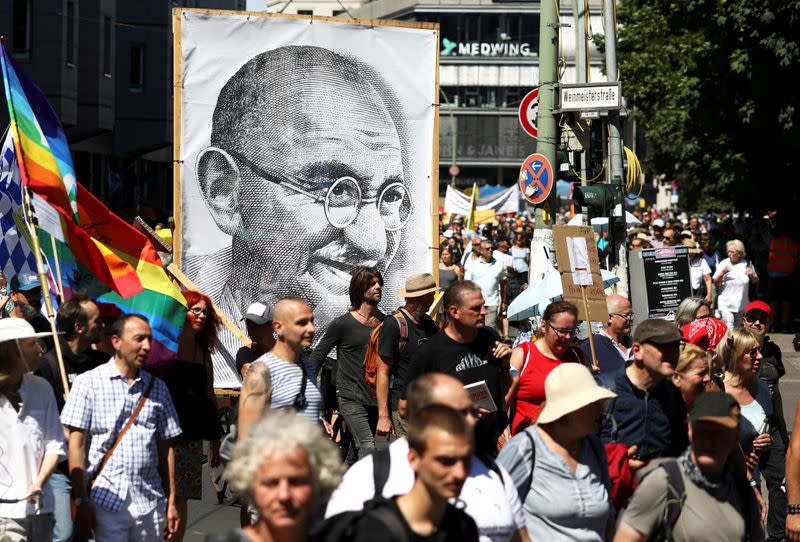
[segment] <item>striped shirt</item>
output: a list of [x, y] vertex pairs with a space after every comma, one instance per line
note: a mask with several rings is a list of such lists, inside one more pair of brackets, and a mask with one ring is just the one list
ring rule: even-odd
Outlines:
[[123, 438], [96, 480], [91, 491], [91, 502], [111, 512], [119, 511], [129, 494], [136, 514], [143, 515], [162, 505], [165, 497], [159, 473], [159, 459], [156, 442], [178, 436], [181, 432], [177, 416], [166, 385], [147, 371], [141, 369], [137, 378], [129, 385], [112, 358], [108, 363], [77, 376], [60, 418], [64, 425], [85, 430], [90, 441], [88, 456], [87, 481], [91, 478], [107, 450], [112, 446], [118, 434], [132, 414], [151, 379], [156, 378], [150, 394], [139, 415]]
[[[269, 351], [253, 362], [250, 369], [251, 372], [255, 364], [265, 364], [269, 369], [271, 378], [272, 392], [270, 404], [270, 408], [281, 410], [292, 408], [296, 398], [300, 391], [303, 374], [303, 371], [298, 364], [284, 360]], [[307, 379], [305, 393], [307, 405], [301, 414], [318, 423], [322, 406], [322, 397], [316, 385], [316, 377], [310, 362], [306, 356], [302, 356], [300, 363], [304, 364]]]

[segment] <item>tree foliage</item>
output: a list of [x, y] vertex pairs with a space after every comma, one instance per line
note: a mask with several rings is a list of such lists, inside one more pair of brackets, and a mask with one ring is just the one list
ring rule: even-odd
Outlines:
[[623, 89], [631, 107], [631, 118], [637, 118], [647, 135], [649, 171], [678, 181], [684, 206], [697, 209], [728, 209], [733, 206], [756, 210], [797, 205], [800, 141], [800, 0], [625, 0], [619, 4], [618, 61]]

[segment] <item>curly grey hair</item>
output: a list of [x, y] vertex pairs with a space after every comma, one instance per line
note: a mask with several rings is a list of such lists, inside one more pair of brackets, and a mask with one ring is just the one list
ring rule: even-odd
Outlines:
[[297, 448], [302, 448], [307, 452], [312, 473], [312, 482], [317, 502], [326, 500], [340, 481], [344, 470], [337, 447], [324, 434], [321, 429], [306, 418], [292, 410], [268, 411], [261, 420], [249, 428], [245, 439], [237, 443], [224, 475], [234, 491], [252, 497], [256, 472], [263, 461], [277, 451], [287, 451]]

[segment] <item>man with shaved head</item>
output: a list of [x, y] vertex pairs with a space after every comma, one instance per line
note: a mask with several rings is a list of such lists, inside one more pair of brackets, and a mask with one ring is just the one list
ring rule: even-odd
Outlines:
[[[528, 541], [522, 509], [517, 492], [507, 472], [501, 467], [493, 462], [489, 465], [477, 457], [473, 457], [469, 474], [459, 497], [465, 504], [464, 511], [475, 520], [482, 541], [502, 542], [515, 541]], [[388, 498], [408, 493], [414, 483], [414, 472], [408, 460], [409, 445], [405, 438], [398, 438], [387, 449], [379, 450], [355, 463], [346, 473], [340, 485], [330, 498], [326, 512], [326, 518], [342, 512], [361, 510], [365, 502], [376, 496]], [[464, 414], [468, 423], [474, 427], [477, 423], [480, 411], [472, 402], [462, 383], [449, 375], [434, 372], [425, 374], [412, 381], [407, 388], [408, 417], [412, 425], [416, 411], [433, 404], [448, 406]]]
[[[631, 346], [632, 346], [631, 330], [634, 314], [631, 309], [630, 300], [620, 295], [615, 294], [607, 296], [606, 300], [609, 317], [600, 332], [594, 336], [594, 342], [600, 373], [614, 372], [624, 367], [632, 358]], [[586, 353], [587, 357], [591, 359], [591, 347], [587, 338], [581, 345], [581, 349]]]
[[385, 272], [402, 242], [401, 232], [412, 212], [412, 199], [407, 183], [406, 139], [403, 113], [387, 84], [372, 66], [322, 47], [292, 46], [270, 50], [253, 57], [230, 78], [218, 95], [209, 145], [195, 159], [200, 191], [217, 226], [232, 238], [230, 273], [217, 305], [237, 322], [250, 302], [262, 299], [272, 303], [285, 295], [302, 295], [310, 302], [321, 328], [348, 308], [348, 287], [353, 271], [364, 265]]

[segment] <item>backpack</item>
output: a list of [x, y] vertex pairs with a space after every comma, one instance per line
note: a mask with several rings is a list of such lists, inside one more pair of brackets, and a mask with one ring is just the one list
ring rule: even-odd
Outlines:
[[363, 518], [369, 514], [383, 524], [387, 532], [381, 534], [381, 539], [387, 536], [388, 540], [395, 542], [409, 542], [407, 532], [403, 521], [389, 508], [390, 500], [378, 496], [366, 502], [362, 510], [343, 512], [326, 519], [314, 527], [309, 535], [308, 540], [312, 542], [349, 542], [355, 538], [359, 524]]
[[[380, 331], [387, 318], [372, 330], [369, 341], [365, 357], [364, 370], [364, 374], [366, 382], [371, 391], [372, 395], [376, 397], [376, 385], [378, 364], [382, 362], [379, 352], [379, 339]], [[408, 343], [409, 335], [409, 327], [401, 309], [392, 314], [398, 324], [400, 336], [398, 348], [400, 352], [404, 351]]]
[[675, 457], [655, 461], [649, 466], [641, 470], [637, 478], [639, 484], [651, 473], [660, 467], [667, 473], [667, 509], [657, 529], [648, 537], [648, 541], [666, 541], [671, 540], [673, 528], [681, 513], [686, 496], [685, 486], [678, 462]]

